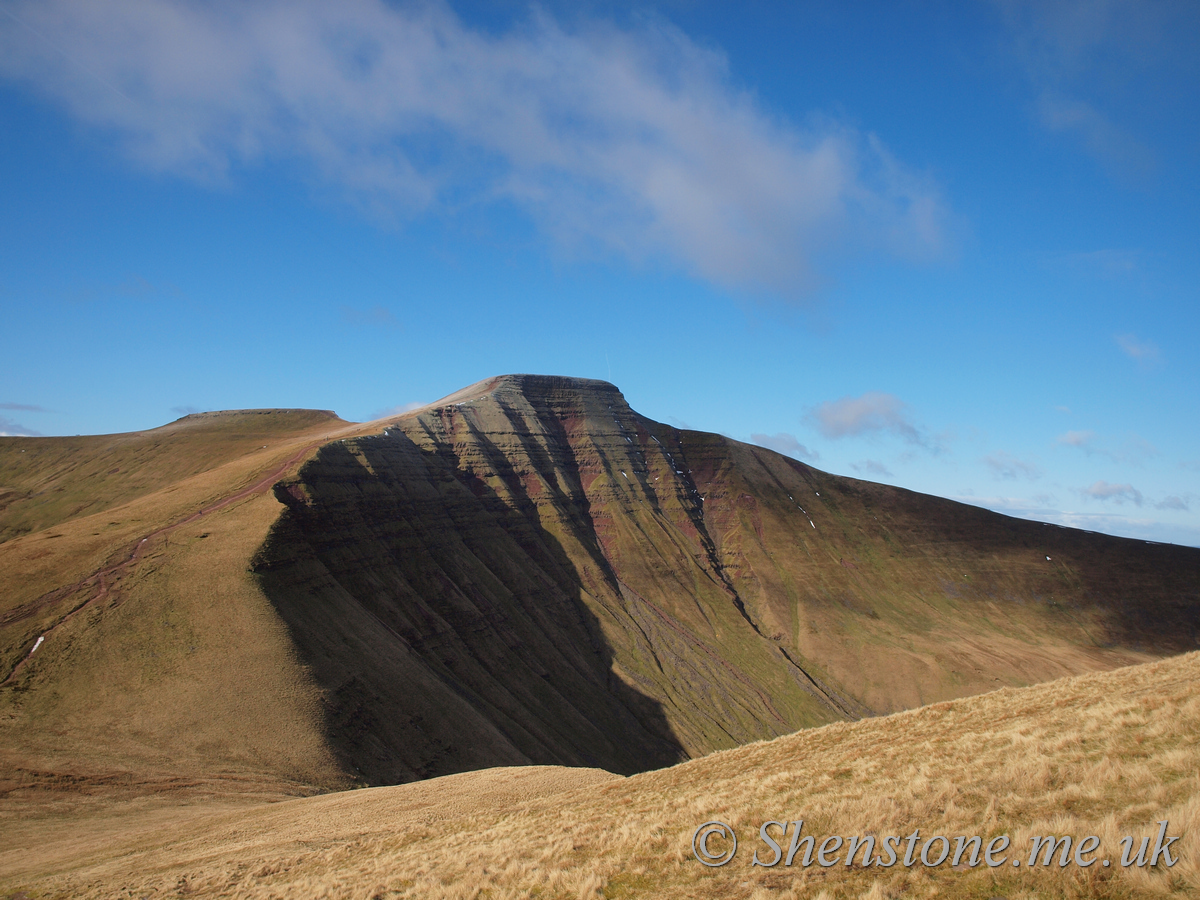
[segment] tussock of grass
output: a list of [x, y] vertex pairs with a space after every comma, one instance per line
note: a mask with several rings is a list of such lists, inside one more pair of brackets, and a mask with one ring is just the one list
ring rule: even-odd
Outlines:
[[[525, 769], [490, 770], [417, 784], [290, 801], [180, 825], [137, 853], [115, 841], [104, 859], [44, 861], [56, 874], [23, 882], [45, 897], [133, 896], [506, 898], [671, 897], [800, 898], [1078, 898], [1193, 897], [1200, 891], [1200, 741], [1200, 653], [1146, 665], [989, 694], [853, 724], [836, 724], [711, 755], [670, 768], [619, 780], [591, 770]], [[1021, 869], [891, 868], [751, 867], [762, 820], [805, 820], [805, 835], [856, 835], [1009, 835]], [[1025, 867], [1031, 835], [1098, 835], [1111, 867]], [[691, 855], [693, 828], [709, 819], [721, 819], [737, 829], [741, 843], [737, 859], [722, 869], [705, 869]], [[1173, 867], [1121, 868], [1120, 837], [1153, 836], [1168, 819], [1178, 861]]]

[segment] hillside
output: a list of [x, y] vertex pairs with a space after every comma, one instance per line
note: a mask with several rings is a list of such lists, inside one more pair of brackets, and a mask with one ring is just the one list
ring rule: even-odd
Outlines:
[[331, 743], [347, 766], [369, 784], [389, 783], [496, 765], [552, 764], [599, 767], [627, 774], [814, 725], [894, 711], [1006, 685], [1021, 685], [1196, 647], [1200, 608], [1200, 550], [1125, 540], [1009, 518], [961, 504], [821, 472], [773, 452], [715, 435], [677, 430], [637, 415], [612, 384], [577, 379], [509, 375], [482, 383], [389, 424], [382, 432], [325, 445], [275, 495], [288, 506], [256, 560], [260, 581], [325, 692]]
[[163, 798], [161, 803], [277, 799], [357, 784], [387, 784], [495, 766], [568, 765], [631, 774], [825, 723], [862, 718], [995, 689], [1140, 662], [1196, 647], [1200, 607], [1200, 550], [1119, 539], [1017, 520], [957, 503], [821, 472], [768, 450], [652, 422], [632, 411], [614, 385], [579, 379], [506, 375], [480, 383], [413, 413], [363, 425], [344, 423], [329, 413], [279, 410], [205, 414], [139, 434], [76, 438], [0, 438], [0, 785], [11, 815], [95, 798]]
[[[230, 898], [519, 898], [728, 897], [734, 900], [935, 897], [951, 900], [1001, 897], [1132, 898], [1196, 897], [1200, 890], [1200, 743], [1200, 653], [1156, 663], [983, 695], [855, 723], [838, 723], [718, 753], [668, 769], [622, 778], [590, 769], [508, 768], [237, 809], [182, 807], [162, 811], [123, 806], [96, 818], [32, 818], [0, 854], [0, 890], [44, 898], [220, 896]], [[979, 864], [897, 865], [845, 866], [843, 847], [829, 867], [797, 855], [792, 866], [754, 867], [751, 860], [773, 861], [774, 853], [757, 835], [764, 820], [800, 820], [815, 837], [894, 836], [1009, 838], [998, 867]], [[722, 868], [706, 868], [692, 855], [693, 834], [701, 822], [726, 821], [740, 836], [736, 857]], [[1100, 838], [1091, 865], [1029, 863], [1032, 837]], [[1148, 839], [1147, 864], [1162, 820], [1167, 822], [1174, 865], [1121, 866], [1121, 838]]]

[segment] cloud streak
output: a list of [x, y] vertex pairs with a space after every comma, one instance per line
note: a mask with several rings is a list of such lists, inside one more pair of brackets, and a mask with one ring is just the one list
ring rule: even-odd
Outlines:
[[815, 119], [803, 126], [768, 115], [750, 94], [731, 87], [724, 55], [698, 45], [666, 21], [651, 19], [629, 29], [594, 22], [568, 30], [540, 12], [500, 34], [471, 30], [446, 5], [433, 2], [397, 6], [374, 0], [198, 4], [177, 0], [27, 0], [9, 5], [10, 17], [0, 17], [0, 75], [25, 83], [119, 142], [124, 152], [148, 168], [210, 182], [229, 181], [238, 168], [288, 160], [371, 212], [398, 219], [498, 202], [517, 204], [561, 247], [622, 255], [637, 262], [658, 258], [724, 288], [797, 297], [817, 283], [821, 266], [845, 252], [885, 252], [909, 259], [941, 254], [947, 246], [947, 212], [935, 186], [897, 161], [877, 138], [835, 121]]
[[1129, 434], [1118, 448], [1114, 449], [1110, 446], [1105, 446], [1094, 432], [1089, 430], [1067, 431], [1056, 438], [1055, 444], [1077, 448], [1090, 456], [1097, 455], [1105, 457], [1119, 464], [1141, 465], [1147, 459], [1157, 456], [1159, 452], [1154, 445], [1135, 434]]
[[1131, 334], [1124, 334], [1116, 337], [1117, 343], [1122, 351], [1128, 356], [1144, 367], [1149, 367], [1163, 363], [1161, 351], [1156, 344], [1147, 340], [1142, 340]]
[[810, 410], [805, 420], [817, 427], [822, 435], [831, 439], [886, 434], [890, 434], [935, 453], [942, 449], [941, 445], [911, 421], [908, 406], [895, 395], [883, 392], [868, 392], [858, 397], [844, 397], [835, 401], [827, 401]]
[[12, 411], [41, 412], [50, 412], [41, 406], [16, 403], [6, 402], [0, 404], [0, 409]]
[[751, 439], [755, 444], [798, 459], [813, 461], [819, 459], [819, 454], [800, 443], [794, 435], [787, 433], [779, 433], [772, 435], [756, 433], [751, 435]]
[[1130, 484], [1112, 484], [1101, 480], [1096, 482], [1081, 492], [1085, 498], [1106, 501], [1110, 501], [1120, 504], [1131, 502], [1135, 505], [1141, 507], [1144, 501], [1143, 495]]
[[851, 463], [850, 467], [861, 474], [865, 474], [880, 477], [894, 477], [892, 472], [881, 462], [873, 460], [864, 460], [858, 463]]
[[40, 432], [29, 429], [17, 422], [4, 416], [0, 416], [0, 436], [40, 436]]
[[1020, 477], [1033, 480], [1041, 476], [1041, 469], [1036, 465], [1022, 460], [1004, 451], [998, 451], [985, 457], [984, 461], [995, 477], [1005, 480], [1015, 480]]

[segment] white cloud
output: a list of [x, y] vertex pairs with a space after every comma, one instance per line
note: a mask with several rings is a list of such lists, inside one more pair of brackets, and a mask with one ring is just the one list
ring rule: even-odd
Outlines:
[[1004, 451], [998, 451], [985, 457], [984, 461], [992, 471], [995, 477], [1007, 480], [1014, 480], [1020, 477], [1032, 480], [1038, 478], [1041, 473], [1040, 468], [1034, 464], [1022, 460]]
[[1039, 495], [1030, 499], [1011, 497], [982, 497], [967, 494], [950, 498], [1027, 520], [1052, 523], [1059, 526], [1096, 531], [1113, 535], [1162, 542], [1170, 542], [1190, 546], [1200, 546], [1200, 530], [1193, 526], [1141, 518], [1135, 518], [1113, 513], [1081, 512], [1061, 509], [1053, 496]]
[[1094, 432], [1089, 430], [1083, 430], [1079, 431], [1069, 431], [1058, 437], [1055, 442], [1063, 445], [1076, 447], [1082, 449], [1088, 449], [1092, 444], [1096, 436]]
[[1131, 502], [1138, 506], [1143, 505], [1143, 495], [1129, 484], [1112, 484], [1101, 480], [1096, 482], [1088, 488], [1081, 490], [1081, 494], [1086, 498], [1104, 501], [1110, 501], [1120, 504]]
[[1116, 337], [1117, 342], [1123, 352], [1143, 366], [1150, 366], [1163, 363], [1160, 349], [1151, 341], [1138, 339], [1134, 334], [1124, 334]]
[[880, 477], [894, 477], [892, 472], [882, 463], [874, 460], [864, 460], [858, 463], [850, 463], [851, 468], [860, 473]]
[[778, 433], [774, 435], [756, 433], [751, 435], [751, 439], [755, 444], [798, 459], [814, 461], [819, 458], [819, 454], [809, 449], [799, 442], [795, 436], [788, 433]]
[[1191, 507], [1186, 499], [1176, 496], [1169, 496], [1155, 504], [1155, 508], [1163, 510], [1169, 510], [1188, 511]]
[[395, 5], [376, 0], [227, 3], [193, 3], [186, 0], [18, 0], [0, 20], [0, 74], [25, 83], [119, 142], [125, 153], [152, 169], [220, 183], [240, 167], [294, 160], [355, 203], [391, 218], [501, 201], [518, 203], [560, 245], [642, 259], [660, 258], [723, 287], [795, 296], [814, 283], [823, 259], [848, 250], [880, 250], [911, 259], [940, 254], [947, 244], [946, 213], [935, 186], [894, 159], [876, 137], [830, 120], [791, 124], [763, 110], [752, 95], [731, 87], [723, 54], [698, 45], [665, 21], [650, 19], [629, 30], [598, 22], [567, 30], [542, 12], [500, 34], [471, 30], [443, 3]]
[[29, 429], [17, 422], [4, 416], [0, 416], [0, 436], [40, 436], [40, 432]]
[[941, 450], [941, 440], [932, 439], [912, 422], [906, 404], [893, 394], [881, 392], [868, 392], [858, 397], [845, 397], [835, 401], [827, 401], [810, 410], [806, 418], [817, 427], [824, 436], [833, 439], [884, 433], [890, 433], [935, 453]]
[[1157, 456], [1159, 451], [1154, 445], [1137, 435], [1130, 432], [1118, 447], [1114, 448], [1108, 441], [1102, 442], [1094, 432], [1089, 430], [1069, 431], [1056, 438], [1056, 444], [1074, 447], [1090, 455], [1100, 455], [1120, 464], [1140, 465], [1148, 458]]

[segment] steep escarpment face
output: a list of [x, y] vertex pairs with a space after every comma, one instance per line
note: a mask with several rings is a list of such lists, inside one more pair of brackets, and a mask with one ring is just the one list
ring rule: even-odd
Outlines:
[[396, 782], [495, 765], [554, 763], [634, 772], [804, 727], [1127, 662], [1196, 644], [1200, 551], [1157, 547], [1018, 521], [943, 500], [829, 475], [763, 449], [651, 422], [632, 411], [616, 388], [603, 381], [506, 375], [389, 423], [381, 434], [329, 443], [275, 494], [288, 507], [257, 556], [258, 577], [324, 692], [327, 737], [347, 767], [368, 783]]
[[[631, 772], [831, 719], [837, 715], [821, 692], [788, 672], [778, 647], [758, 635], [720, 569], [676, 433], [636, 417], [612, 385], [563, 379], [510, 378], [480, 397], [428, 410], [390, 426], [384, 434], [331, 444], [276, 494], [290, 506], [260, 556], [261, 580], [327, 690], [330, 738], [361, 777], [374, 782], [404, 780], [499, 764], [562, 763]], [[757, 668], [775, 669], [773, 681], [764, 682]]]

